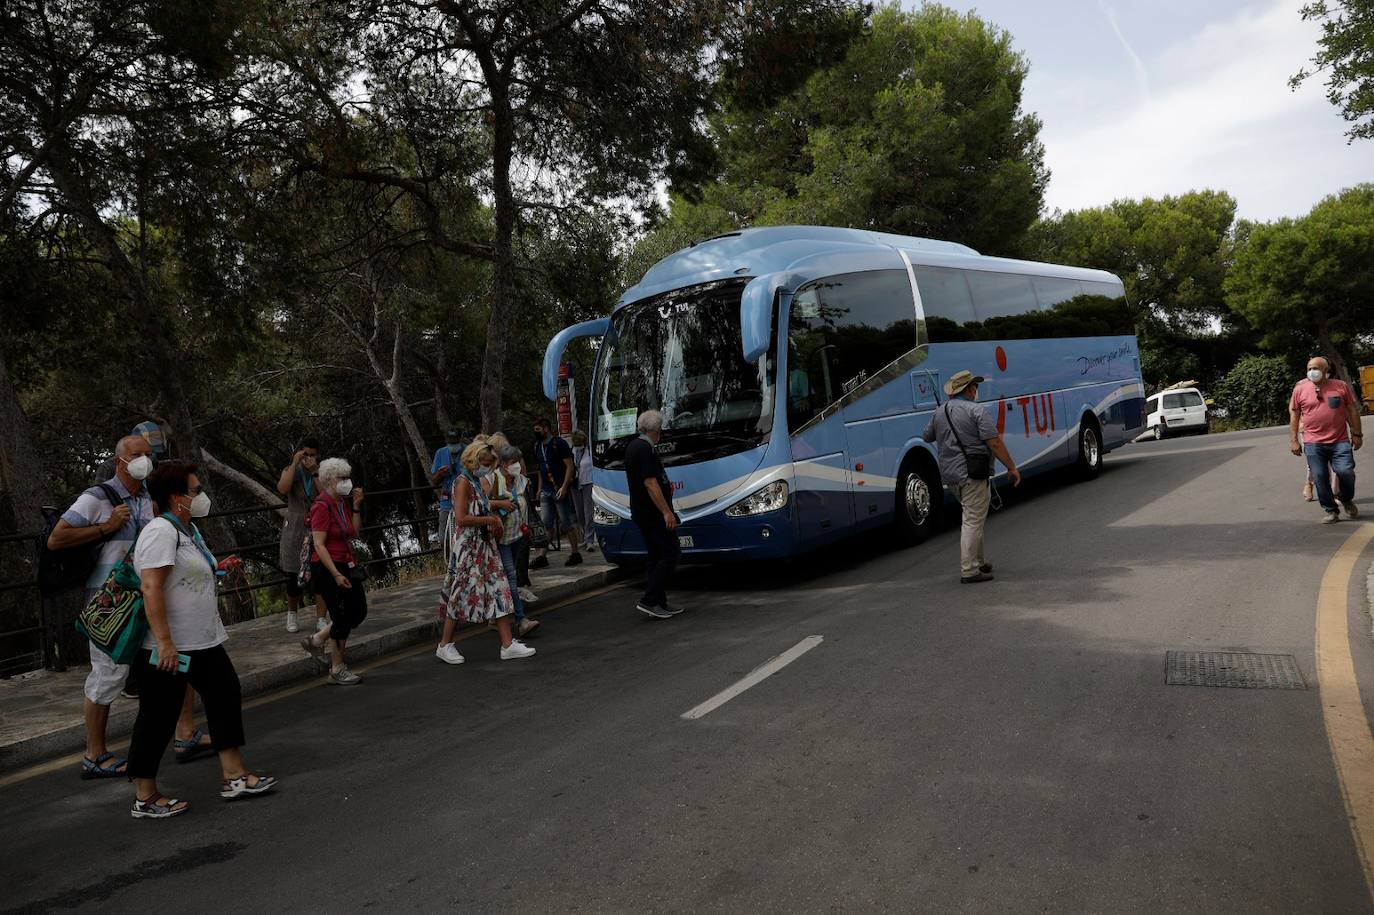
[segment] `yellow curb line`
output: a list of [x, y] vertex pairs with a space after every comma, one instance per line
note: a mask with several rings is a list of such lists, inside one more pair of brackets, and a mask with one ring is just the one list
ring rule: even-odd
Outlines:
[[[84, 750], [76, 753], [23, 769], [0, 778], [0, 789], [69, 766], [77, 765], [84, 757]], [[281, 700], [321, 686], [328, 685], [328, 679], [317, 678], [307, 682], [269, 692], [246, 701], [242, 704], [245, 710]], [[574, 595], [536, 611], [527, 612], [526, 616], [533, 617], [573, 605], [622, 587], [622, 583], [612, 583]], [[405, 660], [418, 655], [433, 652], [433, 646], [423, 644], [384, 656], [356, 669], [364, 672]], [[489, 634], [485, 627], [478, 627], [455, 636], [455, 641], [465, 641]], [[107, 744], [108, 751], [124, 750], [129, 746], [129, 737]], [[118, 777], [107, 780], [117, 782]]]
[[1362, 865], [1368, 889], [1374, 899], [1374, 740], [1356, 677], [1349, 636], [1348, 613], [1349, 584], [1360, 556], [1374, 538], [1374, 523], [1361, 525], [1340, 547], [1329, 563], [1321, 581], [1316, 614], [1316, 656], [1319, 691], [1325, 727], [1352, 833]]

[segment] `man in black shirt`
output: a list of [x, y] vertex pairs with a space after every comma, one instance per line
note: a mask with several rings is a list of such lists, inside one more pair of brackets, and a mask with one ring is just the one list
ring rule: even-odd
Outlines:
[[626, 447], [625, 464], [631, 507], [631, 516], [645, 542], [647, 553], [647, 576], [646, 589], [636, 609], [656, 619], [666, 619], [681, 612], [681, 608], [669, 609], [664, 588], [678, 561], [680, 550], [676, 531], [679, 521], [672, 507], [672, 487], [654, 447], [661, 437], [662, 418], [658, 411], [650, 410], [640, 414], [636, 425], [640, 435]]

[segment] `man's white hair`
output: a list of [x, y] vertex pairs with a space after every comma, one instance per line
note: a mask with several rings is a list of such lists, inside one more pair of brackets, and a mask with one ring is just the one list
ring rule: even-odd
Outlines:
[[662, 417], [660, 412], [656, 410], [648, 410], [643, 412], [638, 416], [637, 423], [637, 428], [639, 432], [644, 434], [661, 431], [662, 427]]
[[346, 459], [335, 457], [326, 459], [319, 464], [318, 476], [321, 487], [327, 487], [344, 478], [351, 476], [351, 466]]

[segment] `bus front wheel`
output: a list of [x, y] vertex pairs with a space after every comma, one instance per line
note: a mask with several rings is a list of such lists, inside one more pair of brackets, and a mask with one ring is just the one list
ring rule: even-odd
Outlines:
[[1100, 430], [1096, 423], [1088, 419], [1083, 419], [1078, 434], [1078, 457], [1076, 465], [1077, 474], [1081, 479], [1088, 480], [1096, 478], [1102, 466], [1103, 450]]
[[896, 521], [901, 538], [905, 543], [916, 544], [926, 540], [939, 526], [944, 494], [937, 473], [927, 462], [912, 462], [904, 466], [899, 477], [896, 498]]

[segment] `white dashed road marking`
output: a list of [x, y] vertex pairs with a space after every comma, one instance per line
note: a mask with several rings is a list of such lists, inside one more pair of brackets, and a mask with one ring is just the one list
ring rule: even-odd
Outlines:
[[806, 638], [781, 654], [771, 659], [731, 686], [681, 715], [682, 718], [690, 720], [701, 718], [780, 670], [823, 642], [822, 636], [814, 635]]

